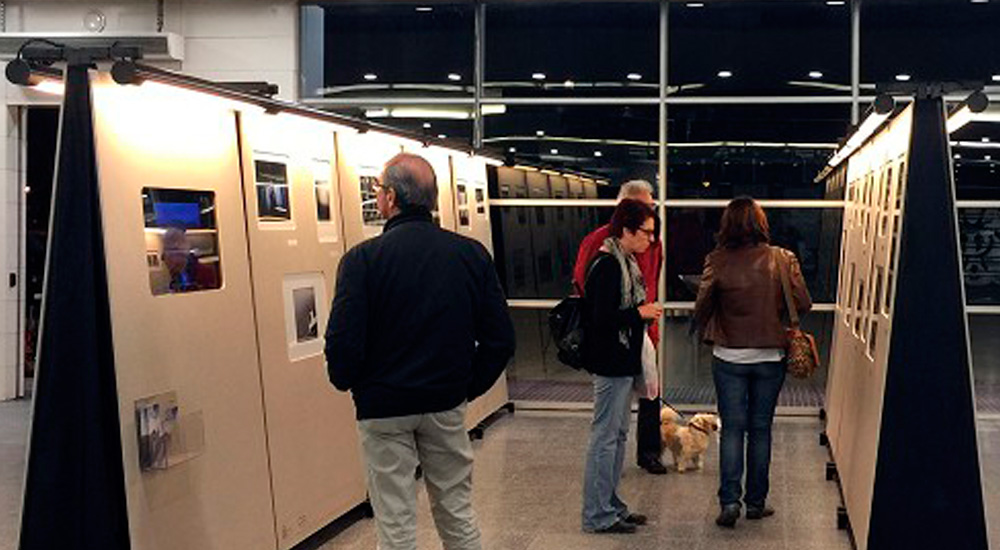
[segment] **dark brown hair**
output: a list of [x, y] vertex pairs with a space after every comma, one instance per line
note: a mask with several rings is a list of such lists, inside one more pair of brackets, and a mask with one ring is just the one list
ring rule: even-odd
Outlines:
[[634, 199], [623, 199], [617, 205], [610, 221], [609, 232], [611, 236], [618, 238], [622, 237], [624, 228], [628, 228], [632, 232], [636, 232], [648, 218], [655, 218], [653, 209], [645, 203]]
[[732, 200], [727, 206], [723, 214], [719, 231], [716, 235], [717, 244], [719, 248], [738, 248], [744, 246], [770, 242], [769, 226], [767, 217], [760, 205], [750, 197], [743, 196]]

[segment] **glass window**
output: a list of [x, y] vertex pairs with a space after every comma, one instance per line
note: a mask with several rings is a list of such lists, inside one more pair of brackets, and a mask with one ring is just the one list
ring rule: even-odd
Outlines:
[[[417, 136], [445, 140], [455, 145], [469, 146], [472, 142], [473, 130], [473, 106], [456, 104], [452, 105], [418, 106], [414, 105], [373, 106], [355, 107], [336, 107], [329, 110], [338, 114], [361, 119], [365, 119], [373, 123], [407, 131]], [[489, 112], [501, 107], [490, 107]]]
[[671, 94], [679, 95], [850, 95], [850, 9], [848, 5], [832, 5], [822, 2], [741, 1], [671, 2], [669, 16], [669, 83]]
[[485, 135], [484, 144], [504, 152], [510, 160], [608, 181], [614, 185], [630, 179], [641, 178], [655, 183], [657, 173], [658, 141], [658, 106], [615, 105], [611, 106], [508, 106], [503, 114], [485, 117]]
[[592, 2], [547, 4], [515, 3], [487, 5], [486, 22], [485, 68], [486, 92], [487, 96], [547, 96], [556, 95], [639, 96], [657, 96], [659, 92], [659, 5], [654, 2], [630, 3], [625, 2], [605, 3]]
[[301, 13], [302, 44], [313, 44], [322, 47], [302, 48], [303, 96], [337, 98], [392, 94], [415, 95], [472, 95], [474, 43], [474, 12], [471, 4], [401, 3], [360, 4], [340, 2], [318, 2], [303, 6]]
[[585, 207], [493, 207], [492, 217], [495, 221], [493, 237], [497, 269], [507, 297], [512, 298], [563, 298], [573, 291], [572, 276], [579, 245], [585, 236], [598, 227], [608, 222], [613, 211], [610, 207], [595, 208]]
[[967, 303], [973, 305], [1000, 305], [1000, 209], [992, 208], [959, 208], [959, 227]]
[[990, 82], [992, 75], [1000, 75], [1000, 6], [995, 2], [978, 2], [947, 0], [891, 0], [875, 2], [866, 2], [862, 5], [861, 22], [861, 82], [868, 84], [895, 82], [898, 76], [906, 75], [914, 81], [970, 81]]
[[1000, 146], [1000, 124], [993, 122], [971, 122], [950, 135], [957, 200], [1000, 200]]
[[[842, 215], [838, 209], [770, 208], [766, 211], [769, 221], [772, 243], [790, 250], [796, 254], [813, 301], [817, 303], [835, 302], [839, 264]], [[714, 235], [718, 232], [723, 208], [669, 208], [667, 212], [665, 277], [667, 282], [667, 299], [671, 301], [691, 301], [695, 299], [705, 257], [715, 246]]]
[[750, 195], [756, 198], [790, 198], [823, 199], [826, 193], [825, 183], [813, 181], [836, 149], [838, 141], [845, 135], [850, 119], [850, 108], [846, 105], [683, 105], [668, 108], [668, 198], [731, 198], [741, 195]]
[[208, 191], [144, 188], [142, 192], [147, 263], [151, 290], [154, 295], [158, 295], [218, 289], [222, 283], [220, 254], [215, 216], [214, 193]]

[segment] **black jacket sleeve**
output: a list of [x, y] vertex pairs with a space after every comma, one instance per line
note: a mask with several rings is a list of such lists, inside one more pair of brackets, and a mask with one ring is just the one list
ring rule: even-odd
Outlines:
[[338, 269], [336, 289], [325, 337], [325, 353], [329, 378], [335, 387], [343, 392], [353, 388], [361, 376], [365, 360], [365, 346], [368, 316], [367, 303], [367, 269], [358, 249], [353, 249], [343, 256]]
[[472, 376], [467, 395], [469, 401], [487, 392], [497, 380], [515, 351], [515, 339], [513, 326], [508, 311], [507, 306], [494, 265], [484, 248], [483, 253], [486, 257], [479, 311], [475, 315], [475, 335], [477, 346], [473, 357]]

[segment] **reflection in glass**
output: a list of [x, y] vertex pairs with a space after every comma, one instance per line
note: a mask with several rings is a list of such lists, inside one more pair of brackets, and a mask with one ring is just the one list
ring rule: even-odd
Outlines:
[[960, 242], [965, 278], [965, 290], [968, 304], [981, 305], [1000, 305], [1000, 209], [977, 208], [959, 209], [958, 214], [960, 237]]
[[215, 217], [214, 193], [206, 191], [144, 188], [142, 194], [144, 216], [146, 255], [151, 290], [154, 295], [200, 291], [221, 288], [221, 266]]
[[[835, 209], [772, 209], [766, 209], [770, 226], [772, 244], [791, 250], [799, 260], [804, 277], [814, 302], [822, 303], [835, 301], [840, 254], [841, 218], [840, 211]], [[701, 274], [705, 256], [715, 248], [715, 234], [719, 228], [723, 208], [669, 208], [667, 212], [666, 265], [667, 296], [669, 301], [693, 301], [695, 296], [694, 278]]]

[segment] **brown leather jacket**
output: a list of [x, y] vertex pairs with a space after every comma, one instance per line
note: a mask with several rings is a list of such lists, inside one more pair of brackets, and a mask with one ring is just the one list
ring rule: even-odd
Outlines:
[[802, 275], [799, 263], [793, 252], [764, 244], [733, 249], [716, 249], [706, 257], [695, 308], [695, 322], [706, 343], [736, 348], [782, 348], [786, 346], [785, 328], [787, 316], [780, 274], [772, 250], [776, 250], [788, 269], [794, 302], [800, 316], [811, 309], [812, 301]]

